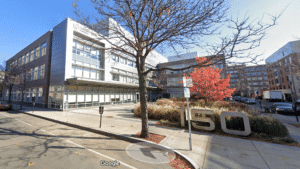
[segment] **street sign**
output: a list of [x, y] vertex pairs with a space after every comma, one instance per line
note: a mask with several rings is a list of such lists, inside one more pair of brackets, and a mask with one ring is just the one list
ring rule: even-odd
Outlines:
[[193, 84], [192, 79], [186, 79], [186, 87], [193, 87]]
[[184, 87], [184, 97], [186, 98], [190, 98], [190, 89], [186, 87], [185, 89]]
[[193, 84], [192, 79], [186, 79], [185, 75], [183, 78], [183, 87], [193, 87]]

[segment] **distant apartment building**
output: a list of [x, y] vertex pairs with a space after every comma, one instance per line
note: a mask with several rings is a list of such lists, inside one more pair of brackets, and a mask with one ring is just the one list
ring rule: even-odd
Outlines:
[[272, 90], [282, 91], [285, 100], [291, 101], [300, 98], [300, 41], [293, 41], [288, 43], [282, 47], [269, 57], [266, 59], [267, 69], [269, 81], [269, 88]]
[[[183, 89], [181, 81], [184, 74], [188, 74], [194, 70], [195, 69], [191, 68], [190, 69], [178, 71], [166, 70], [160, 72], [158, 76], [161, 81], [163, 87], [161, 88], [164, 88], [162, 93], [165, 97], [176, 98], [183, 97], [184, 95]], [[194, 52], [190, 53], [184, 54], [177, 56], [172, 56], [167, 58], [169, 62], [158, 64], [158, 68], [171, 68], [178, 69], [186, 67], [197, 64], [196, 59], [197, 56], [198, 58], [197, 52]], [[220, 55], [212, 60], [212, 63], [214, 63], [215, 67], [218, 68], [222, 69], [221, 75], [221, 79], [222, 78], [226, 77], [226, 67], [225, 60], [223, 59], [222, 61], [216, 62], [216, 60], [224, 58], [224, 57], [224, 55]], [[204, 56], [208, 58], [213, 56]]]
[[257, 91], [263, 90], [264, 89], [268, 89], [268, 79], [267, 74], [266, 65], [247, 66], [244, 64], [240, 65], [230, 66], [227, 67], [227, 74], [231, 74], [229, 84], [230, 82], [230, 88], [236, 88], [236, 92], [240, 92], [240, 94], [246, 96], [246, 95], [251, 97]]

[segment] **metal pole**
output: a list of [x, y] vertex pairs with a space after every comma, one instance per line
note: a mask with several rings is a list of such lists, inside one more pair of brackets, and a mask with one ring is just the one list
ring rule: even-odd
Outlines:
[[102, 115], [101, 113], [100, 116], [100, 129], [101, 127]]
[[190, 117], [189, 104], [189, 100], [190, 99], [186, 98], [187, 100], [188, 118], [189, 132], [189, 142], [190, 150], [192, 150], [192, 145], [191, 130], [191, 121]]

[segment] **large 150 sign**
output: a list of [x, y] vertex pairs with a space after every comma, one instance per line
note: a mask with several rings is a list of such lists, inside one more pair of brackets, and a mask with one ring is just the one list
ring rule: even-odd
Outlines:
[[[220, 116], [221, 126], [222, 130], [226, 133], [231, 134], [247, 136], [251, 133], [251, 130], [248, 117], [244, 114], [240, 112], [222, 112]], [[197, 129], [200, 129], [209, 131], [213, 131], [215, 128], [215, 124], [213, 120], [205, 115], [212, 115], [213, 113], [213, 111], [212, 110], [200, 109], [192, 109], [191, 112], [192, 126]], [[239, 117], [243, 118], [245, 131], [233, 130], [227, 129], [226, 124], [225, 116], [235, 117]], [[181, 126], [183, 127], [185, 123], [184, 117], [185, 111], [185, 109], [183, 108], [179, 108], [178, 111], [180, 112], [181, 120]], [[203, 122], [208, 123], [211, 125], [209, 127], [197, 125], [196, 122]]]

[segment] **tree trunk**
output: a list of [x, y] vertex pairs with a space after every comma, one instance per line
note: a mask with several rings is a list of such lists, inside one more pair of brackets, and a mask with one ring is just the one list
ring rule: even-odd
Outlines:
[[12, 90], [12, 86], [10, 86], [9, 89], [9, 97], [8, 101], [10, 104], [11, 100], [11, 96]]
[[149, 138], [148, 123], [147, 103], [147, 94], [146, 77], [143, 73], [145, 69], [145, 60], [142, 56], [140, 59], [139, 68], [138, 66], [139, 82], [140, 100], [141, 114], [142, 120], [142, 124], [141, 137], [144, 138]]

